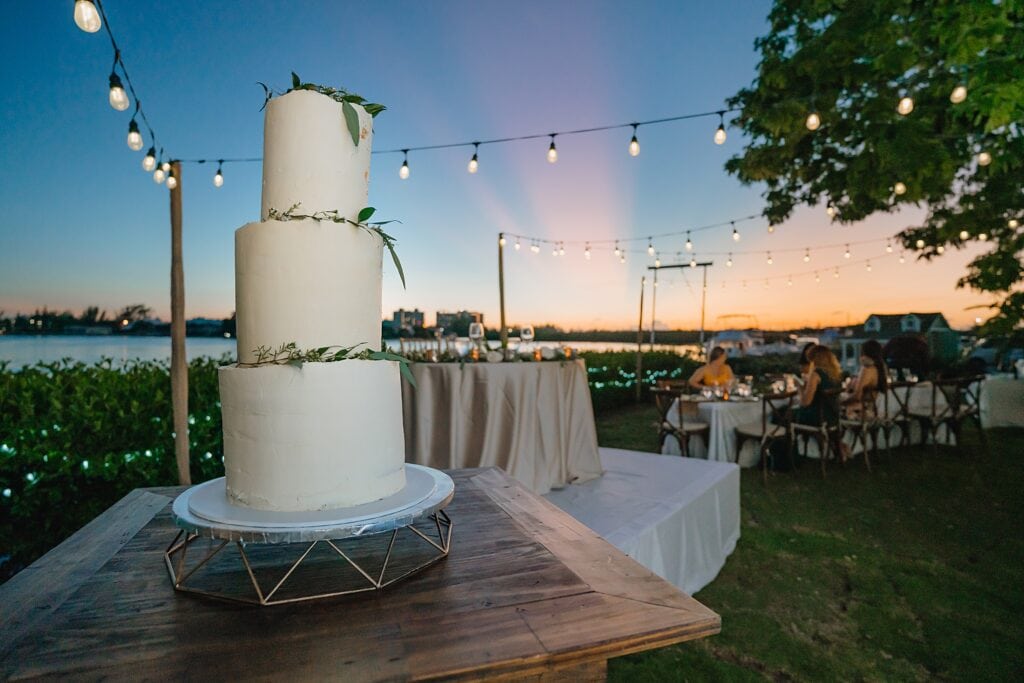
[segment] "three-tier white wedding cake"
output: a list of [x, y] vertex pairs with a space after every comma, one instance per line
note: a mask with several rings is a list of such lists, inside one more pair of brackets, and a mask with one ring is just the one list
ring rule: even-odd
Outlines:
[[222, 368], [219, 377], [222, 410], [227, 494], [233, 504], [264, 510], [305, 511], [349, 507], [391, 496], [405, 487], [404, 442], [399, 364], [395, 361], [354, 359], [293, 365], [256, 364], [258, 347], [273, 349], [294, 342], [298, 349], [358, 345], [377, 350], [381, 342], [382, 238], [376, 233], [348, 223], [311, 219], [273, 220], [296, 206], [303, 216], [332, 211], [354, 222], [367, 203], [373, 118], [358, 104], [359, 145], [346, 125], [341, 102], [315, 91], [296, 90], [268, 101], [265, 118], [261, 221], [245, 225], [235, 232], [236, 305], [239, 364]]

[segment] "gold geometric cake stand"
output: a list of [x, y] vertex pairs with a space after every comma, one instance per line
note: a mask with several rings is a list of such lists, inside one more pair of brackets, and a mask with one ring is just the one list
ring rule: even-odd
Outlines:
[[266, 606], [321, 599], [362, 592], [381, 590], [446, 558], [451, 545], [453, 522], [443, 510], [454, 496], [454, 482], [443, 472], [422, 466], [406, 464], [406, 488], [384, 500], [357, 507], [305, 513], [254, 511], [228, 503], [223, 478], [190, 488], [173, 501], [172, 516], [180, 530], [163, 555], [175, 590], [224, 600]]

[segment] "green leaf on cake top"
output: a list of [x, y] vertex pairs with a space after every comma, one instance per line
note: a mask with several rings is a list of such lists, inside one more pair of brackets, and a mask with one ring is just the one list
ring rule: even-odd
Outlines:
[[299, 349], [294, 341], [279, 345], [276, 349], [265, 346], [260, 346], [253, 350], [257, 361], [250, 363], [237, 363], [241, 367], [256, 367], [264, 365], [288, 365], [300, 367], [305, 363], [323, 363], [350, 360], [392, 361], [399, 363], [401, 375], [407, 379], [413, 387], [417, 385], [408, 365], [411, 361], [406, 357], [384, 350], [375, 352], [369, 349], [355, 350], [366, 343], [361, 343], [351, 346], [326, 346], [303, 350]]
[[268, 219], [287, 222], [292, 220], [311, 219], [317, 221], [330, 221], [336, 223], [345, 223], [362, 229], [381, 238], [384, 245], [389, 251], [404, 288], [407, 287], [402, 266], [395, 247], [397, 242], [395, 238], [383, 231], [382, 226], [398, 221], [393, 220], [368, 223], [367, 219], [375, 213], [375, 207], [366, 207], [359, 212], [355, 222], [339, 214], [338, 210], [320, 211], [310, 214], [301, 214], [296, 212], [301, 203], [296, 203], [287, 210], [282, 212], [274, 208], [268, 209]]
[[363, 107], [367, 113], [374, 117], [386, 109], [384, 105], [368, 102], [360, 96], [344, 89], [303, 82], [295, 72], [291, 72], [291, 88], [283, 92], [276, 93], [264, 83], [257, 82], [265, 91], [265, 100], [263, 107], [276, 95], [281, 95], [300, 90], [305, 90], [319, 93], [341, 103], [343, 114], [347, 129], [351, 136], [354, 145], [358, 147], [360, 140], [360, 129], [358, 115], [353, 105], [357, 104]]

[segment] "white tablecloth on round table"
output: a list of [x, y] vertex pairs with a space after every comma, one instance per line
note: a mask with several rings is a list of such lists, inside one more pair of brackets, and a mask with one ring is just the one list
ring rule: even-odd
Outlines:
[[[703, 401], [698, 403], [698, 420], [709, 424], [710, 431], [708, 448], [698, 437], [691, 437], [689, 444], [690, 456], [726, 462], [737, 462], [742, 467], [752, 467], [759, 463], [757, 443], [752, 439], [747, 439], [738, 459], [736, 453], [736, 426], [756, 424], [759, 428], [762, 417], [762, 401], [730, 401]], [[910, 388], [909, 410], [925, 412], [930, 410], [932, 398], [932, 386], [930, 382], [921, 382]], [[661, 449], [663, 454], [679, 455], [681, 451], [675, 438], [669, 436]], [[910, 427], [910, 443], [920, 443], [923, 437], [918, 422], [911, 420]], [[814, 458], [819, 457], [817, 444], [813, 439], [807, 443], [806, 456]], [[938, 437], [940, 443], [951, 443], [952, 439], [945, 427], [941, 427]], [[848, 433], [845, 439], [855, 453], [862, 449], [859, 442], [855, 442], [852, 434]], [[669, 422], [678, 425], [678, 411], [674, 403], [668, 414]], [[897, 427], [890, 432], [894, 446], [901, 444], [901, 430]], [[889, 414], [896, 414], [899, 406], [895, 399], [889, 398]], [[880, 395], [877, 406], [880, 414], [884, 412], [884, 400]], [[936, 397], [940, 406], [946, 405], [941, 393]], [[885, 436], [880, 434], [879, 447], [885, 447]], [[906, 394], [908, 387], [895, 390]]]
[[416, 387], [403, 380], [403, 406], [407, 461], [441, 469], [498, 466], [538, 495], [573, 482], [584, 482], [600, 476], [602, 472], [586, 368], [582, 359], [563, 361], [485, 363], [411, 363]]
[[1011, 377], [990, 377], [983, 382], [980, 394], [980, 402], [982, 423], [985, 428], [1000, 427], [1024, 427], [1024, 379], [1015, 379]]

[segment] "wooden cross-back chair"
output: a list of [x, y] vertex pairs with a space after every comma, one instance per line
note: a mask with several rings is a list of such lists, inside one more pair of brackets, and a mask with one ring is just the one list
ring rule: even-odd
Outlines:
[[[697, 406], [695, 402], [683, 400], [687, 393], [683, 387], [677, 386], [657, 386], [650, 391], [654, 397], [659, 416], [658, 428], [659, 450], [662, 450], [665, 440], [670, 436], [676, 439], [682, 456], [690, 457], [689, 442], [692, 437], [702, 438], [706, 448], [709, 447], [710, 426], [705, 422], [697, 420]], [[674, 408], [677, 422], [673, 423], [669, 417]]]
[[745, 425], [741, 425], [736, 428], [736, 462], [739, 462], [739, 456], [746, 441], [753, 440], [758, 441], [758, 451], [763, 480], [767, 485], [768, 475], [768, 466], [772, 445], [781, 440], [786, 441], [787, 453], [791, 453], [793, 444], [793, 427], [791, 415], [793, 400], [797, 395], [796, 390], [766, 395], [762, 397], [761, 421]]
[[835, 413], [839, 414], [838, 405], [839, 397], [841, 392], [841, 388], [825, 389], [817, 389], [822, 392], [822, 400], [818, 401], [816, 424], [809, 425], [793, 423], [794, 437], [803, 437], [804, 449], [805, 454], [809, 440], [813, 438], [818, 445], [819, 451], [822, 478], [826, 477], [826, 462], [831, 456], [839, 460], [841, 451], [841, 433], [838, 421], [833, 423], [828, 421], [824, 412], [824, 406], [830, 403], [836, 408]]
[[880, 417], [882, 429], [884, 433], [887, 453], [891, 452], [892, 440], [892, 430], [900, 428], [900, 446], [904, 447], [910, 445], [910, 426], [913, 421], [909, 407], [910, 394], [916, 383], [904, 381], [889, 382], [883, 397], [883, 413]]
[[935, 380], [932, 384], [930, 407], [926, 410], [911, 411], [910, 415], [921, 425], [923, 436], [931, 436], [934, 453], [938, 450], [938, 433], [943, 426], [952, 434], [958, 452], [962, 452], [962, 424], [969, 419], [975, 423], [984, 449], [988, 450], [987, 439], [980, 418], [980, 388], [985, 376], [975, 376], [967, 378]]
[[[861, 446], [866, 468], [871, 473], [871, 464], [870, 460], [872, 449], [877, 456], [879, 437], [883, 429], [883, 423], [878, 413], [878, 391], [873, 388], [863, 391], [861, 400], [847, 405], [848, 410], [847, 415], [839, 420], [842, 433], [851, 433], [853, 437], [852, 451], [858, 444]], [[868, 442], [869, 436], [871, 440], [870, 449]]]

